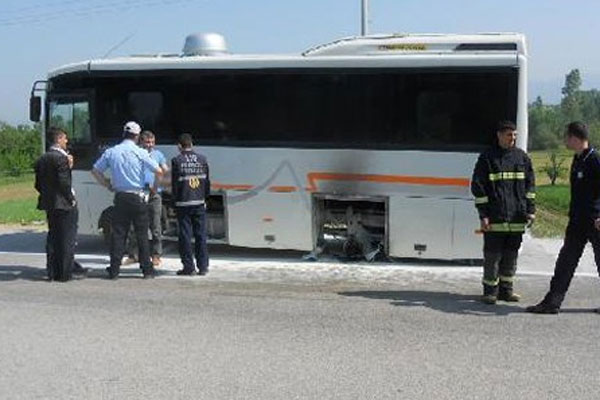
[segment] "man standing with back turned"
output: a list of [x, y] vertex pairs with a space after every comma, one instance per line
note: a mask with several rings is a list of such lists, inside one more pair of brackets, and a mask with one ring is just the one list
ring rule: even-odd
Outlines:
[[600, 156], [596, 150], [589, 145], [589, 133], [586, 125], [580, 122], [573, 122], [567, 125], [565, 139], [567, 148], [575, 152], [571, 167], [570, 177], [571, 195], [569, 211], [569, 220], [566, 230], [563, 245], [559, 253], [555, 266], [554, 274], [550, 283], [550, 289], [542, 301], [538, 304], [527, 308], [527, 312], [542, 314], [557, 314], [564, 299], [585, 246], [588, 241], [592, 244], [596, 265], [600, 275]]
[[509, 121], [501, 121], [496, 129], [497, 144], [479, 155], [472, 178], [471, 189], [480, 218], [481, 230], [484, 236], [484, 257], [483, 290], [482, 303], [495, 304], [497, 300], [516, 302], [520, 300], [520, 296], [513, 292], [513, 282], [516, 271], [518, 252], [526, 225], [533, 221], [535, 213], [535, 181], [531, 161], [525, 152], [515, 146], [516, 138], [516, 125]]
[[[146, 169], [145, 176], [145, 190], [147, 190], [149, 198], [148, 203], [149, 222], [151, 238], [150, 246], [153, 266], [157, 267], [161, 264], [162, 248], [162, 225], [161, 221], [162, 215], [162, 194], [163, 188], [161, 183], [156, 179], [153, 171]], [[156, 141], [154, 133], [148, 130], [143, 130], [140, 135], [140, 146], [148, 151], [150, 155], [159, 165], [164, 173], [167, 173], [168, 169], [166, 158], [161, 151], [155, 148]], [[138, 253], [137, 246], [137, 242], [135, 238], [135, 231], [130, 229], [128, 233], [127, 248], [128, 256], [127, 263], [135, 262]]]
[[77, 231], [78, 213], [75, 197], [72, 187], [71, 169], [72, 165], [72, 157], [66, 152], [68, 140], [66, 131], [55, 127], [49, 127], [48, 134], [54, 142], [47, 152], [38, 159], [35, 165], [35, 188], [39, 192], [38, 209], [47, 211], [48, 231], [46, 246], [47, 258], [47, 274], [49, 280], [66, 281], [71, 279], [74, 267], [74, 251]]
[[192, 252], [192, 234], [195, 241], [194, 255], [196, 260], [196, 265], [199, 271], [199, 275], [206, 275], [208, 271], [207, 234], [206, 215], [206, 200], [210, 193], [210, 185], [208, 164], [204, 156], [193, 151], [192, 137], [188, 134], [181, 134], [178, 140], [179, 155], [172, 159], [172, 197], [177, 216], [178, 226], [178, 237], [179, 251], [183, 268], [177, 271], [177, 275], [194, 275], [195, 269]]
[[[162, 171], [157, 162], [151, 158], [148, 152], [137, 145], [141, 129], [136, 122], [130, 121], [125, 124], [123, 130], [123, 142], [105, 151], [93, 167], [92, 174], [99, 183], [115, 193], [114, 202], [114, 214], [110, 252], [110, 265], [107, 269], [109, 279], [118, 279], [122, 258], [125, 251], [125, 246], [129, 227], [133, 222], [139, 249], [139, 262], [145, 279], [154, 277], [154, 269], [150, 259], [150, 254], [148, 237], [149, 219], [147, 208], [147, 195], [144, 191], [145, 179], [145, 167], [154, 172], [157, 178], [162, 175]], [[112, 182], [105, 177], [104, 173], [107, 169], [111, 170]]]

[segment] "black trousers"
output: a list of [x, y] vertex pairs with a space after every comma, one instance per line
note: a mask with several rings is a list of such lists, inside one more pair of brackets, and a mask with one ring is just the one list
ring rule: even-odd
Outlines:
[[565, 297], [578, 264], [579, 260], [588, 241], [592, 244], [596, 266], [600, 275], [600, 232], [595, 228], [593, 218], [570, 220], [566, 230], [563, 245], [559, 253], [555, 266], [554, 274], [550, 284], [550, 289], [543, 302], [553, 306], [560, 307]]
[[138, 194], [120, 192], [115, 195], [114, 203], [115, 207], [114, 217], [112, 225], [112, 233], [110, 255], [110, 268], [113, 274], [118, 274], [120, 269], [122, 259], [126, 249], [126, 244], [128, 229], [133, 222], [138, 246], [138, 258], [142, 271], [147, 272], [152, 271], [152, 264], [150, 260], [149, 242], [148, 238], [149, 220], [146, 202]]
[[66, 281], [71, 279], [74, 262], [74, 254], [77, 231], [78, 215], [78, 209], [75, 207], [69, 210], [62, 210], [58, 209], [47, 211], [48, 232], [46, 244], [47, 266], [47, 275], [50, 280]]
[[[176, 207], [176, 212], [178, 224], [178, 238], [179, 252], [184, 271], [190, 272], [195, 271], [193, 256], [195, 257], [197, 269], [202, 272], [207, 272], [209, 263], [207, 245], [207, 235], [206, 212], [204, 206], [193, 206], [191, 207]], [[193, 252], [192, 251], [192, 236], [195, 242]]]

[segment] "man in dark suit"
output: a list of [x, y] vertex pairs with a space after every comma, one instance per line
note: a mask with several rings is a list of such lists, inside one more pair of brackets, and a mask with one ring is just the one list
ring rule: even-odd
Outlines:
[[51, 127], [48, 132], [53, 141], [53, 145], [37, 161], [35, 165], [35, 188], [39, 192], [38, 209], [46, 211], [49, 231], [48, 232], [46, 246], [48, 279], [65, 282], [71, 279], [75, 265], [74, 260], [74, 250], [77, 231], [78, 211], [74, 192], [72, 189], [71, 170], [73, 163], [73, 158], [66, 151], [68, 142], [67, 133], [59, 128]]

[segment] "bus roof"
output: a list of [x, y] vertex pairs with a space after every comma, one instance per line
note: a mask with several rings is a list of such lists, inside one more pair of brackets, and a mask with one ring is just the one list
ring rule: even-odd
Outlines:
[[443, 66], [497, 66], [518, 65], [517, 56], [527, 56], [526, 47], [524, 35], [517, 33], [481, 33], [468, 35], [464, 34], [393, 34], [350, 37], [314, 47], [300, 54], [276, 55], [230, 54], [210, 56], [186, 56], [175, 54], [136, 55], [118, 58], [89, 60], [62, 66], [49, 72], [49, 78], [77, 72], [110, 71], [200, 69], [257, 69], [280, 68], [381, 68], [398, 67], [401, 58], [403, 66], [424, 67], [438, 67], [442, 59]]

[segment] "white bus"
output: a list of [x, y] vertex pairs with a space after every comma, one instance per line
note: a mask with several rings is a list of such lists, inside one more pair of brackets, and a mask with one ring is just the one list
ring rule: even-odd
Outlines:
[[[469, 185], [472, 170], [479, 152], [493, 141], [495, 124], [500, 120], [516, 121], [519, 131], [517, 146], [527, 148], [527, 56], [524, 36], [510, 32], [471, 35], [413, 34], [376, 35], [346, 38], [291, 55], [240, 55], [227, 53], [222, 37], [214, 34], [188, 36], [183, 54], [164, 54], [93, 60], [66, 65], [50, 72], [44, 88], [44, 123], [62, 126], [69, 132], [76, 160], [73, 176], [80, 207], [79, 233], [96, 233], [109, 227], [112, 194], [96, 184], [89, 171], [103, 149], [120, 141], [123, 123], [133, 119], [156, 134], [159, 149], [169, 158], [176, 154], [175, 138], [182, 133], [192, 133], [197, 150], [207, 155], [211, 170], [212, 191], [208, 206], [210, 240], [243, 247], [324, 251], [339, 245], [345, 253], [374, 254], [378, 249], [390, 257], [436, 259], [481, 259], [482, 239], [476, 232], [478, 220]], [[42, 99], [34, 94], [40, 87], [36, 82], [32, 91], [32, 119], [39, 119]]]

